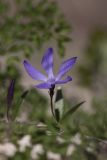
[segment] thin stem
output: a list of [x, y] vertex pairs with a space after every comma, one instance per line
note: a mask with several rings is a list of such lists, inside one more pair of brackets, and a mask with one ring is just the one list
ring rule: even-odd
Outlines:
[[53, 86], [49, 89], [50, 100], [51, 104], [51, 111], [54, 118], [57, 119], [55, 117], [55, 113], [53, 103], [53, 98], [55, 85], [51, 85]]
[[51, 109], [53, 117], [55, 118], [55, 116], [53, 104], [53, 96], [50, 96], [51, 104]]
[[6, 116], [8, 123], [10, 120], [9, 109], [10, 109], [8, 106]]

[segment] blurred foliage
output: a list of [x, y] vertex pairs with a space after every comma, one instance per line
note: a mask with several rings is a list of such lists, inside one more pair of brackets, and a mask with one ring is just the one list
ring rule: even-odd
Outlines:
[[[44, 154], [43, 152], [41, 156], [40, 154], [38, 160], [47, 159], [47, 155], [48, 151], [52, 151], [51, 152], [60, 154], [61, 158], [61, 160], [66, 159], [71, 160], [69, 159], [78, 160], [99, 160], [99, 157], [102, 157], [107, 152], [102, 151], [102, 145], [104, 148], [104, 144], [107, 148], [107, 144], [105, 145], [107, 137], [107, 117], [106, 119], [107, 111], [107, 100], [99, 100], [93, 99], [92, 104], [93, 109], [93, 113], [91, 114], [88, 113], [81, 110], [80, 109], [63, 121], [63, 122], [59, 128], [56, 123], [50, 115], [48, 111], [46, 99], [38, 93], [37, 93], [35, 89], [29, 91], [24, 100], [24, 101], [20, 107], [19, 105], [19, 113], [18, 117], [19, 121], [14, 122], [5, 124], [1, 121], [0, 128], [0, 140], [2, 143], [7, 136], [11, 142], [17, 145], [17, 141], [25, 135], [30, 135], [31, 137], [31, 141], [33, 145], [40, 144], [42, 145], [44, 149]], [[30, 159], [30, 154], [32, 147], [30, 147], [23, 152], [17, 151], [14, 157], [8, 159], [10, 160], [13, 158], [17, 160], [23, 158]], [[67, 155], [68, 145], [71, 145], [75, 147], [73, 154], [71, 151], [71, 155]], [[19, 99], [23, 89], [21, 87], [15, 94], [15, 99]], [[68, 105], [65, 100], [65, 104], [66, 110], [72, 110], [73, 106], [69, 103], [69, 105]], [[27, 119], [23, 121], [21, 121], [21, 116], [23, 120], [23, 114], [27, 114]], [[4, 108], [4, 104], [0, 110], [0, 115], [3, 114], [2, 109]], [[101, 160], [107, 160], [103, 158], [102, 158]], [[57, 140], [59, 139], [57, 138], [61, 139], [63, 140]], [[14, 111], [14, 107], [13, 105], [13, 109]], [[3, 118], [3, 116], [0, 117]]]
[[50, 41], [51, 40], [55, 40], [56, 43], [59, 51], [59, 55], [63, 56], [64, 54], [65, 46], [66, 42], [70, 42], [69, 32], [70, 34], [71, 29], [70, 25], [65, 21], [64, 15], [60, 12], [56, 2], [55, 1], [43, 0], [37, 0], [39, 1], [33, 0], [26, 0], [20, 1], [22, 0], [17, 0], [7, 1], [1, 0], [0, 3], [0, 55], [5, 55], [11, 53], [23, 55], [24, 53], [24, 56], [29, 57], [35, 52], [35, 48], [40, 49], [43, 45], [45, 43]]
[[98, 30], [96, 31], [91, 33], [89, 41], [84, 52], [84, 56], [82, 60], [82, 64], [79, 66], [78, 71], [80, 78], [79, 77], [80, 83], [84, 86], [85, 86], [97, 89], [100, 85], [98, 84], [102, 84], [101, 83], [105, 85], [106, 84], [107, 76], [106, 68], [107, 68], [107, 36], [107, 32], [103, 30]]

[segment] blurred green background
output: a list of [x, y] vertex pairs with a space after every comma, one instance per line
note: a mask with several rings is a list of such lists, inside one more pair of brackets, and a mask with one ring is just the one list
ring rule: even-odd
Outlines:
[[[106, 90], [107, 82], [107, 28], [106, 16], [107, 4], [106, 0], [100, 1], [97, 0], [93, 2], [88, 0], [63, 1], [59, 0], [55, 1], [47, 0], [0, 0], [0, 69], [1, 67], [0, 76], [0, 160], [22, 160], [20, 159], [33, 160], [107, 160], [107, 94]], [[62, 90], [63, 96], [63, 100], [61, 103], [65, 113], [80, 102], [85, 101], [75, 113], [67, 115], [69, 116], [61, 122], [61, 130], [54, 120], [50, 112], [50, 105], [48, 91], [46, 90], [37, 90], [32, 87], [35, 82], [26, 74], [22, 63], [24, 59], [27, 59], [40, 69], [41, 69], [40, 64], [41, 59], [45, 51], [48, 47], [53, 47], [55, 52], [54, 56], [55, 72], [56, 74], [60, 62], [70, 57], [74, 56], [78, 57], [77, 63], [73, 69], [71, 74], [73, 78], [73, 82], [63, 86]], [[8, 89], [11, 79], [15, 79], [15, 89], [13, 102], [10, 109], [10, 113], [13, 119], [11, 123], [6, 123], [5, 119], [7, 107], [7, 95]], [[28, 93], [23, 96], [21, 95], [24, 93]]]

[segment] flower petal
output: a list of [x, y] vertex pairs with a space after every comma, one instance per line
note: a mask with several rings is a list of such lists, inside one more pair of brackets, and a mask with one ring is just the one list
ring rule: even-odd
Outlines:
[[56, 81], [60, 79], [60, 78], [64, 76], [64, 74], [70, 70], [72, 68], [76, 61], [77, 57], [72, 57], [74, 58], [71, 58], [63, 62], [60, 67], [59, 71], [56, 77]]
[[23, 63], [25, 68], [27, 72], [33, 79], [38, 80], [46, 81], [47, 80], [46, 76], [41, 73], [36, 69], [27, 61], [25, 60]]
[[41, 89], [47, 89], [51, 88], [51, 85], [48, 83], [41, 83], [39, 84], [33, 87], [35, 87]]
[[44, 55], [41, 62], [42, 66], [48, 75], [49, 78], [53, 78], [54, 77], [53, 72], [53, 49], [52, 48], [48, 48], [48, 49]]
[[63, 80], [59, 80], [54, 83], [57, 84], [62, 84], [66, 83], [73, 80], [72, 79], [69, 75], [68, 77]]

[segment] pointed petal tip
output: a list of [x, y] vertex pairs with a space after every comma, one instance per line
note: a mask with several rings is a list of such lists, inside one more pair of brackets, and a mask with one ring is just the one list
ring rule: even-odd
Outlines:
[[74, 65], [77, 61], [77, 57], [74, 57]]
[[74, 57], [75, 60], [77, 60], [77, 57]]
[[77, 57], [72, 57], [74, 58], [70, 58], [74, 60], [74, 64], [77, 60]]
[[74, 57], [70, 58], [66, 61], [63, 62], [67, 62], [67, 61], [71, 63], [72, 64], [73, 64], [77, 61], [77, 57]]
[[25, 61], [24, 59], [23, 64], [25, 68], [26, 70], [28, 66], [31, 65], [26, 59]]
[[25, 63], [27, 61], [25, 60], [22, 62]]
[[24, 60], [23, 63], [24, 65], [28, 64], [27, 60]]
[[53, 48], [51, 47], [47, 49], [51, 52], [53, 52]]
[[71, 76], [67, 76], [68, 80], [71, 81], [72, 81], [72, 77]]

